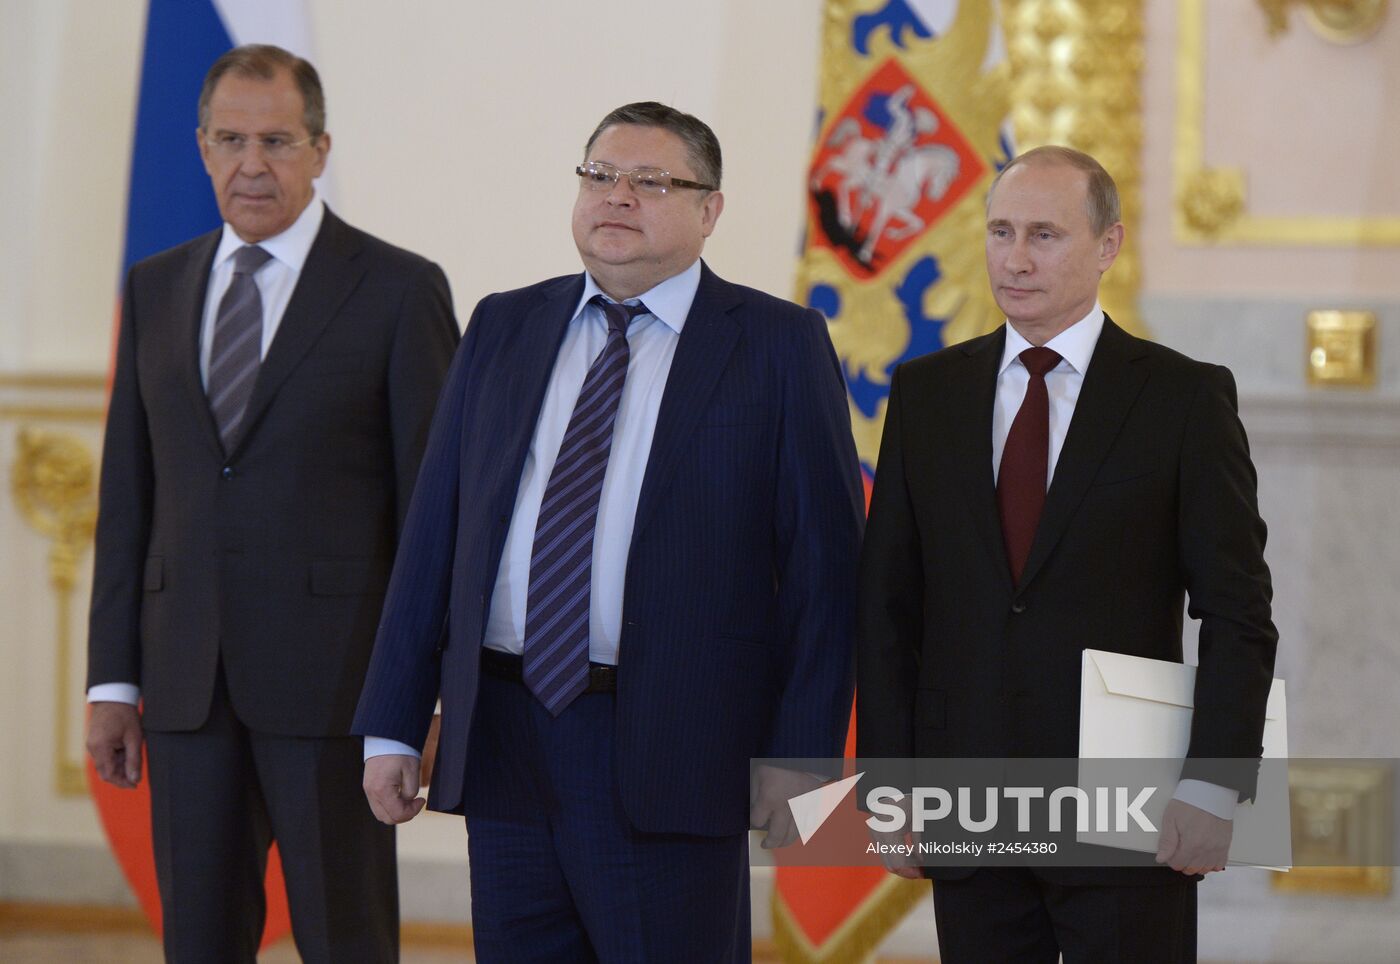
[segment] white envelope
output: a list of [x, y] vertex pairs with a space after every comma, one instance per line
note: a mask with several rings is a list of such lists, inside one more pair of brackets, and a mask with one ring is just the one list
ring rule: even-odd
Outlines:
[[[1165, 791], [1153, 795], [1152, 803], [1143, 808], [1149, 822], [1159, 827], [1161, 813], [1173, 793], [1189, 743], [1196, 666], [1096, 650], [1083, 651], [1080, 728], [1081, 786], [1103, 781], [1092, 760], [1150, 759], [1162, 761], [1155, 776]], [[1255, 801], [1237, 806], [1228, 863], [1284, 869], [1291, 863], [1289, 804], [1286, 765], [1263, 766]], [[1274, 679], [1268, 699], [1263, 739], [1263, 758], [1287, 759], [1286, 701], [1284, 680]], [[1077, 833], [1078, 841], [1146, 852], [1156, 852], [1156, 832], [1109, 833], [1090, 830]]]

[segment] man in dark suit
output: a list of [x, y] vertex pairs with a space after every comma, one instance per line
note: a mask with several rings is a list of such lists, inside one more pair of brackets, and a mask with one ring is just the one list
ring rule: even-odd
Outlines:
[[1163, 824], [1157, 868], [933, 869], [940, 945], [944, 961], [1129, 961], [1195, 959], [1195, 875], [1224, 867], [1236, 799], [1252, 796], [1256, 765], [1224, 766], [1212, 761], [1258, 759], [1276, 643], [1255, 478], [1229, 372], [1128, 335], [1102, 313], [1096, 293], [1122, 242], [1116, 187], [1098, 162], [1076, 150], [1039, 148], [1012, 161], [993, 184], [988, 200], [987, 265], [994, 294], [1009, 323], [998, 331], [902, 365], [893, 378], [861, 566], [858, 642], [858, 754], [864, 758], [1077, 757], [1081, 652], [1088, 647], [1180, 662], [1183, 596], [1202, 625], [1189, 758]]
[[309, 63], [273, 46], [235, 48], [212, 65], [199, 100], [199, 146], [225, 222], [223, 228], [136, 264], [127, 280], [103, 458], [90, 634], [88, 747], [101, 778], [127, 788], [140, 781], [143, 729], [150, 770], [153, 831], [168, 960], [253, 961], [264, 923], [263, 875], [271, 839], [279, 844], [297, 948], [306, 961], [396, 961], [398, 920], [394, 837], [357, 798], [363, 741], [349, 734], [397, 541], [438, 393], [458, 337], [446, 280], [438, 266], [346, 225], [325, 207], [312, 188], [330, 148], [320, 81]]
[[720, 147], [708, 125], [662, 104], [639, 102], [609, 113], [588, 140], [573, 217], [574, 238], [587, 272], [488, 297], [476, 308], [438, 408], [354, 729], [367, 736], [365, 790], [381, 820], [402, 822], [419, 812], [417, 747], [441, 694], [441, 735], [428, 806], [466, 815], [472, 875], [473, 924], [479, 960], [747, 960], [750, 947], [746, 830], [767, 825], [773, 846], [794, 838], [788, 800], [800, 782], [795, 775], [764, 769], [750, 802], [750, 758], [839, 756], [851, 697], [855, 571], [862, 520], [861, 489], [842, 381], [821, 315], [715, 277], [699, 256], [723, 208]]

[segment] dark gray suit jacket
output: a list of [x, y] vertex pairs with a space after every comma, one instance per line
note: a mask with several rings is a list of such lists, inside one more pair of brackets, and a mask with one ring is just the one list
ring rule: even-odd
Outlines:
[[246, 725], [262, 732], [311, 737], [347, 734], [366, 668], [401, 523], [407, 508], [436, 398], [458, 339], [447, 280], [438, 266], [349, 226], [327, 210], [279, 328], [261, 367], [236, 448], [224, 454], [201, 384], [198, 341], [211, 263], [221, 235], [218, 230], [135, 264], [127, 279], [103, 456], [87, 683], [130, 682], [141, 686], [146, 729], [175, 731], [198, 729], [208, 713], [221, 653], [233, 707]]

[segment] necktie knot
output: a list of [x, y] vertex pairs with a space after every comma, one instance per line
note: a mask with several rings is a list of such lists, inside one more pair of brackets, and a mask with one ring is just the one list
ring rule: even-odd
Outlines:
[[605, 300], [601, 295], [596, 295], [593, 300], [603, 311], [608, 321], [609, 333], [619, 332], [625, 335], [630, 325], [631, 321], [640, 315], [647, 314], [649, 310], [644, 304], [629, 305]]
[[257, 245], [245, 245], [235, 252], [235, 262], [234, 271], [235, 275], [251, 275], [272, 257], [269, 252]]
[[1019, 357], [1026, 369], [1035, 377], [1042, 377], [1056, 367], [1062, 359], [1061, 355], [1053, 350], [1045, 347], [1032, 347], [1021, 352]]

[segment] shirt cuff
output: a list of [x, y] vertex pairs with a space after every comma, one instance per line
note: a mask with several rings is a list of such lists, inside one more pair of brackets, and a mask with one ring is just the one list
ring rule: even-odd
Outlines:
[[1178, 784], [1173, 798], [1205, 811], [1221, 819], [1232, 820], [1238, 803], [1238, 791], [1233, 789], [1204, 781], [1192, 779], [1182, 779]]
[[140, 688], [136, 684], [115, 682], [95, 685], [89, 688], [87, 692], [87, 702], [118, 702], [136, 706], [140, 700]]
[[373, 757], [387, 755], [405, 755], [421, 759], [421, 754], [419, 750], [407, 745], [388, 738], [365, 736], [363, 758], [367, 760]]

